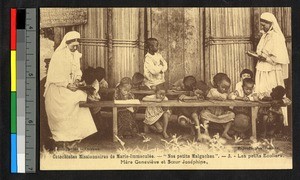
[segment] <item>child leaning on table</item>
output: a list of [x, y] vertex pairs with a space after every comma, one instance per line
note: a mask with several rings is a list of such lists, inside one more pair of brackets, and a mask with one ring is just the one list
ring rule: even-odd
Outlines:
[[[171, 113], [170, 109], [168, 108], [157, 106], [151, 106], [146, 108], [144, 124], [144, 129], [145, 133], [149, 133], [149, 128], [157, 132], [162, 133], [162, 134], [164, 138], [169, 138], [169, 136], [167, 133], [167, 129], [168, 123], [170, 119]], [[169, 99], [165, 96], [166, 92], [166, 91], [163, 85], [158, 85], [155, 90], [155, 94], [146, 96], [141, 100], [145, 101], [154, 102], [159, 102], [166, 101]]]
[[154, 89], [157, 85], [165, 83], [165, 79], [164, 74], [167, 70], [168, 66], [166, 61], [164, 59], [160, 53], [158, 53], [158, 40], [154, 38], [150, 38], [146, 40], [146, 44], [147, 54], [145, 55], [144, 68], [145, 85], [150, 89]]
[[[197, 141], [200, 141], [201, 139], [200, 127], [199, 116], [200, 108], [196, 107], [182, 107], [178, 108], [178, 123], [182, 126], [191, 128], [191, 132], [194, 136], [196, 129], [196, 137]], [[179, 97], [179, 101], [202, 100], [204, 100], [204, 93], [200, 90], [196, 88], [196, 83], [197, 85], [196, 78], [193, 76], [186, 76], [183, 81], [184, 87], [183, 91], [187, 91], [187, 92], [180, 95]]]
[[[227, 107], [209, 107], [201, 111], [200, 115], [202, 120], [204, 120], [215, 123], [224, 125], [224, 130], [221, 136], [227, 139], [232, 139], [228, 134], [228, 132], [230, 128], [235, 117], [235, 114]], [[208, 99], [215, 100], [223, 101], [227, 99], [228, 97], [228, 92], [231, 84], [231, 80], [230, 79], [226, 74], [222, 73], [217, 73], [214, 77], [213, 79], [214, 87], [209, 90], [207, 97]]]
[[[131, 106], [131, 108], [118, 108], [118, 135], [121, 137], [131, 137], [137, 133], [138, 131], [138, 127], [134, 117], [134, 110]], [[114, 98], [116, 100], [125, 100], [134, 99], [134, 95], [131, 92], [131, 87], [132, 87], [131, 83], [131, 79], [128, 77], [124, 77], [117, 86], [115, 91]]]

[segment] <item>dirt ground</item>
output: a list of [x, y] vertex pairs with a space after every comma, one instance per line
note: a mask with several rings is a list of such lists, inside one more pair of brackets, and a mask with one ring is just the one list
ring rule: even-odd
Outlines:
[[[191, 135], [189, 128], [185, 128], [178, 125], [176, 121], [176, 116], [174, 116], [169, 124], [168, 131], [170, 138], [164, 139], [162, 135], [158, 133], [152, 132], [145, 134], [142, 131], [137, 135], [130, 138], [121, 138], [121, 141], [125, 143], [123, 147], [120, 142], [112, 142], [112, 129], [111, 118], [107, 117], [106, 116], [105, 121], [110, 122], [104, 132], [99, 132], [83, 140], [79, 145], [79, 147], [84, 148], [91, 148], [98, 149], [104, 151], [114, 152], [120, 149], [124, 148], [134, 149], [138, 148], [146, 151], [152, 149], [161, 149], [166, 148], [166, 142], [168, 142], [175, 138], [178, 138], [178, 141], [182, 143], [194, 141], [194, 136]], [[276, 151], [280, 151], [288, 157], [292, 157], [292, 142], [290, 136], [286, 134], [279, 134], [272, 138], [272, 143], [270, 140], [258, 139], [262, 146], [268, 149], [276, 149]], [[225, 145], [231, 146], [234, 150], [243, 149], [243, 153], [247, 153], [249, 147], [253, 147], [253, 142], [249, 133], [248, 137], [238, 142], [236, 139], [226, 141]], [[219, 129], [215, 129], [210, 132], [211, 137], [220, 131]], [[141, 131], [143, 126], [142, 119], [138, 119], [138, 124]], [[103, 125], [96, 122], [97, 127]], [[251, 153], [251, 150], [248, 152]]]

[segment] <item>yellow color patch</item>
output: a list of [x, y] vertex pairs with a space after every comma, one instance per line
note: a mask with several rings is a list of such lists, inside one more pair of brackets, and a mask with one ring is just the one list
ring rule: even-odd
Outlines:
[[16, 52], [15, 50], [11, 50], [11, 91], [16, 91], [17, 76], [16, 71], [17, 71], [16, 56]]

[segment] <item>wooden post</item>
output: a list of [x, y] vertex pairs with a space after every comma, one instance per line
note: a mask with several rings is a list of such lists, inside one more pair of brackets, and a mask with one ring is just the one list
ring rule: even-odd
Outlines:
[[113, 142], [117, 142], [117, 140], [116, 136], [118, 135], [118, 131], [117, 118], [118, 114], [117, 116], [117, 107], [113, 107]]
[[151, 8], [146, 8], [146, 33], [147, 37], [146, 37], [147, 39], [151, 37], [152, 37], [152, 19]]
[[205, 70], [204, 77], [205, 81], [208, 85], [210, 82], [211, 77], [210, 64], [210, 50], [209, 43], [210, 31], [211, 25], [210, 27], [211, 20], [210, 9], [208, 8], [204, 8], [204, 21], [205, 25], [204, 32], [204, 38], [203, 43], [204, 41], [203, 51], [204, 55], [204, 72]]
[[112, 25], [113, 17], [113, 12], [112, 8], [108, 8], [107, 11], [107, 29], [108, 37], [107, 35], [108, 43], [108, 63], [107, 61], [108, 67], [108, 73], [107, 71], [108, 76], [108, 80], [109, 84], [111, 84], [113, 88], [115, 84], [114, 81], [114, 66], [113, 51], [113, 40], [112, 42], [113, 36], [113, 29]]
[[139, 26], [138, 39], [138, 43], [139, 59], [139, 72], [143, 74], [144, 56], [145, 53], [144, 50], [145, 32], [145, 12], [146, 8], [139, 8]]
[[256, 124], [257, 119], [258, 107], [251, 107], [251, 114], [252, 128], [252, 136], [255, 138], [253, 139], [257, 139]]
[[253, 26], [252, 32], [252, 36], [253, 48], [256, 49], [256, 47], [260, 38], [259, 34], [260, 28], [260, 15], [261, 13], [259, 9], [257, 8], [253, 8], [252, 13], [252, 28]]

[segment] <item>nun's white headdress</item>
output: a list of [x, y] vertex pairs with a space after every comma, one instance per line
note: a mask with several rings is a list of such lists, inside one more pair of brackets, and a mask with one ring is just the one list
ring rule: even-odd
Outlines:
[[67, 33], [64, 37], [60, 44], [56, 50], [57, 51], [61, 50], [67, 47], [67, 46], [66, 42], [70, 40], [78, 39], [80, 38], [80, 34], [76, 31], [71, 31]]
[[[276, 63], [282, 64], [283, 66], [283, 75], [284, 79], [288, 78], [288, 70], [289, 58], [286, 44], [285, 39], [285, 37], [281, 30], [276, 18], [272, 13], [266, 12], [264, 13], [262, 13], [260, 19], [271, 23], [271, 26], [269, 30], [266, 34], [272, 31], [276, 33], [273, 37], [273, 38], [277, 38], [273, 40], [274, 44], [271, 45], [274, 47], [274, 48], [272, 52], [269, 52], [269, 54], [276, 56]], [[260, 45], [259, 43], [258, 47]]]
[[263, 20], [270, 22], [272, 25], [270, 29], [271, 31], [272, 29], [277, 33], [284, 39], [285, 39], [283, 34], [278, 23], [276, 18], [272, 13], [266, 12], [264, 13], [262, 13], [260, 18]]

